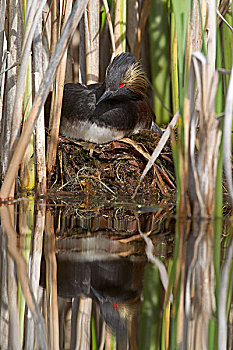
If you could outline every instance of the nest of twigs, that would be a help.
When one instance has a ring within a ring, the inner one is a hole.
[[[158,143],[160,138],[157,134],[147,130],[144,130],[139,133],[128,138],[102,145],[98,145],[86,142],[78,141],[60,137],[59,141],[57,161],[51,184],[51,189],[73,192],[82,191],[87,194],[109,194],[114,196],[125,195],[132,196],[139,182],[140,178],[150,156]],[[153,166],[141,184],[138,192],[144,195],[155,193],[160,194],[164,196],[174,191],[175,187],[175,177],[171,149],[169,144],[163,150]]]

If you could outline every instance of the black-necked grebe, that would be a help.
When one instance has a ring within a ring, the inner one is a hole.
[[[72,138],[100,144],[120,139],[132,133],[135,133],[142,129],[150,129],[153,123],[154,131],[161,133],[160,128],[154,123],[155,116],[146,99],[146,92],[148,85],[147,78],[140,64],[131,53],[122,53],[114,58],[112,62],[107,69],[105,82],[101,84],[84,85],[71,83],[65,84],[64,88],[60,128],[60,134]]]

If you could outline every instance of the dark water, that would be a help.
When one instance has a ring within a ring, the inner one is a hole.
[[[36,203],[32,199],[22,200],[13,205],[1,208],[2,223],[0,241],[1,249],[0,349],[186,349],[232,349],[232,322],[233,317],[232,298],[233,269],[232,258],[232,232],[230,219],[218,220],[177,220],[175,213],[174,201],[164,199],[158,204],[123,202],[109,202],[77,201],[67,198]]]

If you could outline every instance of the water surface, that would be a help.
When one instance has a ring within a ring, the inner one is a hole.
[[[181,220],[176,218],[173,200],[163,199],[158,203],[122,201],[75,200],[69,197],[36,202],[32,197],[21,199],[14,204],[1,208],[1,234],[0,238],[1,252],[0,349],[7,349],[164,349],[231,349],[232,340],[232,236],[230,220],[203,220],[199,218],[191,220]]]

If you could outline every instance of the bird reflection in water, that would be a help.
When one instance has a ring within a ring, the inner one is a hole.
[[[57,292],[59,305],[60,341],[62,343],[67,333],[66,322],[67,309],[72,314],[71,319],[70,342],[76,342],[81,331],[77,326],[83,324],[86,332],[90,332],[90,319],[94,320],[96,331],[96,340],[99,345],[105,331],[105,341],[107,340],[106,334],[113,334],[121,349],[127,348],[127,344],[135,344],[132,349],[137,348],[138,329],[141,306],[141,300],[145,267],[148,261],[144,253],[144,244],[139,238],[134,241],[130,241],[134,236],[138,237],[138,233],[134,224],[135,216],[129,217],[130,210],[126,208],[128,215],[128,225],[115,225],[116,214],[111,208],[102,210],[98,215],[92,211],[87,215],[82,216],[69,214],[64,209],[64,215],[58,212],[55,218],[57,277]],[[159,211],[139,214],[138,224],[142,230],[158,230],[158,223],[163,221],[165,213]],[[45,287],[45,260],[41,270],[41,284]],[[168,230],[161,225],[160,230]],[[127,230],[122,231],[123,227]]]

